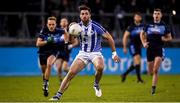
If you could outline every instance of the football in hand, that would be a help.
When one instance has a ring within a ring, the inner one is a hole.
[[[81,26],[77,23],[74,23],[69,26],[69,31],[68,31],[70,35],[77,36],[79,36],[81,34],[82,30]]]

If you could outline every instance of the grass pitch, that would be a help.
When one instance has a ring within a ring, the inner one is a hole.
[[[160,75],[156,93],[155,95],[151,95],[150,93],[151,87],[151,77],[143,74],[143,78],[145,82],[145,84],[140,84],[136,82],[136,76],[134,75],[129,75],[126,81],[127,82],[122,83],[121,81],[121,77],[116,75],[104,75],[101,82],[101,86],[103,94],[101,98],[99,98],[95,97],[93,86],[94,78],[94,76],[76,76],[72,81],[69,88],[68,89],[63,95],[60,101],[63,102],[180,102],[180,75]],[[0,77],[0,102],[45,102],[55,94],[59,87],[59,84],[58,79],[55,75],[50,78],[50,85],[49,89],[50,93],[49,97],[45,97],[43,96],[42,87],[42,80],[40,76],[17,76],[13,77]]]

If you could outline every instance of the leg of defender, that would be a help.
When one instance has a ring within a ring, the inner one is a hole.
[[[137,79],[138,79],[137,82],[143,83],[143,80],[141,78],[141,67],[140,69],[141,58],[139,54],[135,55],[133,58],[134,66],[136,71]]]
[[[49,78],[51,71],[52,66],[56,59],[57,58],[53,55],[52,55],[48,57],[47,62],[47,67],[45,73],[44,87],[44,96],[48,96],[49,93],[48,93],[49,79]]]
[[[44,81],[45,78],[45,71],[47,67],[46,65],[40,65],[40,66],[42,73],[42,77]]]
[[[68,62],[64,60],[63,63],[62,68],[64,72],[68,73],[69,69],[68,64]]]
[[[147,65],[148,63],[148,74],[153,75],[153,71],[154,61],[148,61]]]
[[[153,72],[152,86],[152,94],[156,93],[155,92],[155,89],[157,84],[158,78],[158,71],[160,67],[162,60],[162,58],[160,57],[156,57],[154,61]]]
[[[55,63],[54,63],[57,69],[57,72],[59,73],[57,73],[61,84],[62,80],[62,64],[63,60],[59,58],[57,59],[56,59]]]

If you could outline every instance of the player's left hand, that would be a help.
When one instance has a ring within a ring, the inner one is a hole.
[[[73,45],[71,44],[68,45],[68,50],[71,50],[73,47]]]
[[[69,43],[67,42],[65,42],[64,46],[64,50],[66,51],[70,50],[68,48]]]
[[[161,38],[162,41],[167,42],[167,40],[163,35]]]
[[[115,50],[113,53],[112,51],[112,59],[116,62],[120,62],[120,59]]]

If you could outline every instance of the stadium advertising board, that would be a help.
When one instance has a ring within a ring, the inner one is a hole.
[[[38,61],[37,48],[29,47],[31,48],[0,48],[0,75],[39,75],[42,73],[41,72],[38,66]],[[111,58],[111,49],[109,48],[103,48],[102,51],[102,53],[104,57],[105,66],[104,70],[104,74],[120,74],[124,72],[132,62],[132,60],[130,54],[123,54],[122,49],[123,48],[117,48],[117,51],[121,58],[121,62],[119,63],[115,63]],[[160,70],[160,74],[180,74],[180,62],[179,64],[180,58],[180,48],[166,48],[165,51],[165,58],[161,66]],[[142,66],[141,72],[143,73],[147,73],[146,51],[145,49],[144,49],[142,49],[142,53],[141,68]],[[94,74],[94,70],[93,65],[89,64],[91,65],[87,65],[86,68],[79,73],[80,75],[84,75],[88,74],[89,75]],[[76,49],[73,49],[71,54],[70,63],[69,63],[70,65],[77,54],[79,50],[79,48],[74,48]],[[56,68],[53,68],[52,73],[54,76],[56,73]]]

